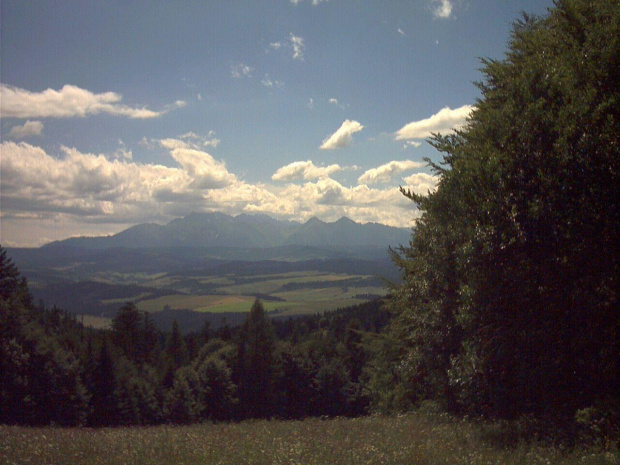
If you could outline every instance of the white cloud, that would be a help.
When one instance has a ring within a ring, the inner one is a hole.
[[[452,13],[453,7],[453,1],[449,0],[431,0],[431,5],[435,5],[437,6],[432,6],[432,10],[433,14],[436,18],[446,19],[450,17]]]
[[[343,169],[337,164],[330,165],[326,167],[316,167],[312,161],[308,160],[309,161],[299,161],[291,163],[283,167],[278,169],[272,177],[272,180],[277,181],[288,181],[298,179],[310,180],[328,177],[332,174]]]
[[[106,218],[108,222],[119,222],[132,218],[133,222],[152,214],[162,206],[157,199],[180,197],[188,206],[199,205],[211,190],[228,187],[238,182],[235,176],[227,171],[223,162],[216,161],[209,154],[189,148],[180,140],[168,139],[161,142],[180,166],[172,167],[150,164],[143,165],[132,162],[126,157],[85,154],[73,148],[61,147],[61,156],[53,157],[40,148],[24,143],[5,142],[1,144],[3,181],[0,187],[3,201],[3,212],[33,212],[37,214],[48,213],[66,213],[79,216]]]
[[[283,86],[285,82],[278,80],[272,80],[267,73],[265,76],[261,81],[261,84],[266,87],[273,88],[273,87],[278,88]]]
[[[288,39],[284,41],[271,42],[267,50],[267,54],[271,50],[275,50],[277,51],[281,49],[289,51],[292,51],[292,58],[295,60],[304,61],[304,57],[305,43],[303,37],[297,36],[290,32]]]
[[[310,109],[313,109],[314,107],[314,102],[313,98],[309,98],[307,103],[307,107]]]
[[[398,28],[397,31],[401,36],[406,37],[406,33],[400,28]]]
[[[119,139],[119,148],[113,153],[113,157],[123,159],[130,160],[133,158],[133,154],[131,150],[127,148],[125,143],[123,141]]]
[[[417,194],[421,195],[425,195],[429,192],[433,192],[436,188],[439,181],[439,177],[425,173],[417,173],[410,176],[404,178],[405,184],[404,188],[412,191]]]
[[[289,184],[276,195],[261,205],[254,204],[247,207],[245,211],[260,211],[292,220],[305,221],[314,216],[319,217],[325,221],[334,221],[344,216],[359,222],[378,222],[394,226],[409,226],[417,215],[416,210],[412,207],[412,203],[401,194],[398,188],[394,187],[387,189],[372,189],[366,186],[346,187],[331,178],[323,178],[313,182],[309,182],[302,185],[294,184]],[[402,213],[405,208],[407,213]]]
[[[369,169],[358,178],[358,183],[362,185],[366,185],[380,183],[387,183],[396,175],[408,170],[420,168],[427,164],[423,162],[417,162],[409,160],[403,161],[392,161],[388,163],[372,169]]]
[[[119,93],[109,92],[96,94],[87,90],[71,85],[64,85],[61,90],[48,89],[38,93],[0,83],[0,100],[2,104],[0,108],[0,115],[4,117],[27,118],[54,118],[83,117],[103,113],[118,116],[123,116],[135,119],[145,119],[158,117],[175,107],[181,106],[186,102],[178,101],[172,106],[158,112],[144,108],[135,108],[120,104],[122,97]]]
[[[417,148],[421,146],[422,144],[422,143],[418,141],[408,140],[403,144],[403,149],[405,149],[409,147],[413,147]]]
[[[465,105],[453,110],[448,107],[444,108],[437,113],[428,118],[418,121],[412,122],[406,125],[398,131],[395,136],[395,140],[422,139],[429,137],[434,133],[441,133],[445,135],[453,132],[454,129],[458,129],[466,124],[466,119],[474,108],[472,105]]]
[[[281,168],[274,176],[275,180],[303,179],[302,183],[248,184],[228,171],[225,163],[196,148],[201,142],[195,133],[185,133],[186,139],[174,138],[144,141],[165,148],[177,165],[171,167],[154,164],[141,164],[117,154],[130,149],[120,140],[118,151],[110,155],[83,153],[74,148],[62,146],[58,154],[50,154],[41,148],[22,142],[4,142],[0,145],[2,176],[0,191],[2,202],[2,241],[20,246],[31,245],[40,246],[39,238],[61,239],[73,235],[97,235],[114,233],[130,225],[147,222],[166,222],[194,211],[221,211],[233,215],[245,212],[263,212],[280,219],[304,221],[315,215],[326,221],[334,221],[345,215],[358,222],[379,222],[396,226],[410,226],[417,214],[414,205],[400,193],[397,187],[371,188],[365,184],[347,188],[328,175],[349,168],[333,165],[322,167],[307,161]],[[430,182],[421,175],[418,179],[406,179],[422,193],[424,183]]]
[[[249,66],[242,63],[238,63],[230,66],[231,76],[236,79],[239,79],[243,77],[252,77],[252,73],[254,69]]]
[[[215,131],[211,130],[206,136],[200,135],[190,131],[178,137],[185,141],[191,148],[198,149],[202,146],[203,147],[210,146],[216,148],[221,142],[221,140],[215,137]],[[194,141],[193,143],[187,142],[190,140]]]
[[[338,105],[339,102],[338,101],[336,98],[331,98],[327,101],[331,104]]]
[[[293,59],[304,61],[304,52],[305,46],[303,37],[296,36],[291,32],[289,38],[291,46],[293,49]]]
[[[160,145],[169,150],[171,155],[189,176],[192,180],[188,187],[199,189],[216,189],[228,186],[236,181],[236,176],[228,172],[224,163],[216,161],[211,155],[199,149],[197,144],[179,139],[168,138],[159,141]],[[203,138],[192,132],[183,135],[187,139],[201,139]]]
[[[316,6],[322,3],[330,1],[328,0],[311,0],[311,4],[314,6]],[[290,3],[296,5],[300,4],[303,0],[290,0]]]
[[[350,120],[345,120],[339,129],[334,133],[325,139],[319,148],[324,150],[342,148],[348,146],[352,141],[352,135],[357,132],[361,131],[364,127],[359,122]]]
[[[9,137],[16,139],[22,139],[33,136],[40,136],[44,127],[43,123],[39,121],[32,121],[28,120],[24,125],[19,126],[19,125],[12,127],[10,132]]]
[[[188,187],[199,189],[217,189],[228,186],[236,181],[236,176],[228,172],[224,163],[216,161],[211,155],[203,151],[182,147],[178,147],[171,150],[170,154],[179,164],[192,180]]]

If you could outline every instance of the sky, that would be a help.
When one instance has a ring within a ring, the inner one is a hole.
[[[5,247],[34,247],[71,236],[111,235],[138,223],[165,223],[193,212],[218,211],[232,215],[263,213],[278,219],[304,222],[313,217],[332,222],[344,216],[361,223],[372,222],[411,228],[419,214],[414,204],[399,192],[400,186],[424,195],[435,188],[437,180],[423,158],[438,162],[442,156],[426,141],[432,132],[446,134],[464,125],[480,94],[474,83],[482,79],[480,58],[503,59],[512,24],[523,12],[545,15],[553,0],[221,0],[169,0],[47,1],[2,0],[0,15],[0,243]]]

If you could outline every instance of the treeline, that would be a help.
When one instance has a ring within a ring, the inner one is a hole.
[[[129,303],[119,309],[109,330],[97,330],[85,327],[69,314],[56,308],[48,309],[34,305],[25,280],[2,249],[0,255],[0,423],[30,425],[75,425],[106,426],[234,420],[253,418],[303,418],[309,416],[356,416],[367,412],[370,401],[364,386],[364,373],[370,356],[364,340],[371,339],[388,323],[388,314],[375,302],[324,314],[285,320],[268,318],[260,301],[256,300],[241,327],[224,326],[212,332],[207,323],[201,330],[183,336],[177,324],[167,334],[158,330],[149,315]]]

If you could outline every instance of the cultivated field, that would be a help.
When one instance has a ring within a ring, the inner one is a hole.
[[[382,295],[386,292],[385,287],[369,285],[374,283],[371,276],[327,273],[312,271],[250,276],[193,276],[187,277],[159,276],[154,280],[141,284],[153,287],[169,288],[187,294],[176,294],[153,298],[142,298],[137,301],[137,305],[142,311],[157,312],[168,308],[173,310],[178,309],[217,313],[249,311],[256,295],[268,297],[262,299],[264,307],[268,312],[275,311],[282,315],[315,313],[358,304],[368,300],[367,295]],[[197,293],[201,287],[212,292]]]
[[[81,429],[0,427],[0,463],[9,465],[20,464],[126,465],[207,464],[356,464],[477,464],[586,464],[615,464],[618,456],[617,445],[613,445],[610,450],[575,448],[571,450],[542,444],[520,441],[516,435],[504,433],[496,426],[457,420],[445,415],[420,413],[396,417],[370,417],[351,419],[288,421],[249,421],[236,424],[201,425],[181,427],[164,426],[139,428]]]

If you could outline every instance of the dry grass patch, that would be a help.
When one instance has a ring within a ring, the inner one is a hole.
[[[482,426],[443,415],[413,414],[399,417],[370,417],[351,419],[288,421],[249,421],[236,424],[199,425],[183,427],[166,426],[143,428],[77,429],[0,427],[0,462],[4,464],[44,463],[85,465],[122,464],[336,464],[456,464],[611,464],[616,463],[617,445],[610,451],[577,448],[570,450],[524,442],[511,446],[501,446],[489,442]]]

